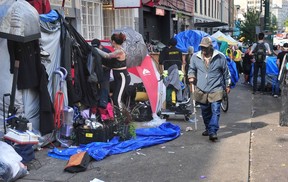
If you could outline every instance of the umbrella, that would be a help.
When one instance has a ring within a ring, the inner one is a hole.
[[[129,27],[122,27],[124,28],[117,29],[112,32],[115,33],[120,33],[120,32],[126,35],[126,41],[124,41],[123,45],[122,45],[126,53],[126,55],[127,67],[131,67],[140,66],[143,60],[146,56],[148,54],[148,50],[145,43],[143,38],[141,34],[133,29]]]
[[[24,0],[5,0],[1,2],[0,3],[0,37],[19,42],[26,42],[30,41],[35,40],[41,37],[40,28],[40,23],[39,15],[37,11],[34,7]]]

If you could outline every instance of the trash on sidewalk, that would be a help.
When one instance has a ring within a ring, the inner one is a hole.
[[[89,182],[105,182],[101,180],[99,180],[101,179],[94,178],[94,179]]]
[[[191,127],[186,127],[186,132],[191,131],[193,131],[193,128]]]

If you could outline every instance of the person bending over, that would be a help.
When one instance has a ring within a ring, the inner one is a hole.
[[[122,33],[114,33],[111,37],[111,42],[114,49],[114,51],[110,53],[107,53],[97,48],[96,48],[100,55],[104,58],[109,59],[108,61],[112,64],[109,64],[113,70],[113,74],[115,85],[114,84],[113,94],[112,98],[114,106],[116,106],[120,109],[123,108],[122,99],[123,94],[128,86],[131,80],[130,76],[127,70],[126,61],[126,54],[123,48],[122,47],[123,42],[126,40],[126,36]]]

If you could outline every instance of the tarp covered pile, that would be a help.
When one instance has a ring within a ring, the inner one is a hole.
[[[48,153],[49,156],[60,159],[67,160],[74,154],[82,151],[86,151],[96,160],[101,160],[108,156],[127,152],[142,148],[164,143],[175,139],[180,136],[180,131],[181,131],[180,127],[171,123],[167,122],[162,124],[158,127],[152,128],[144,128],[136,129],[136,138],[124,141],[123,142],[119,141],[119,138],[115,137],[109,142],[105,143],[106,142],[94,142],[86,145],[82,145],[77,148],[72,147],[67,149],[62,150],[55,148]]]

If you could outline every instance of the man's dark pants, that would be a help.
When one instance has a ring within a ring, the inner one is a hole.
[[[256,92],[257,90],[257,81],[259,69],[262,71],[260,71],[261,79],[261,91],[264,92],[265,90],[265,84],[266,68],[266,64],[265,62],[259,63],[261,62],[255,62],[254,65],[253,80],[253,92]]]

